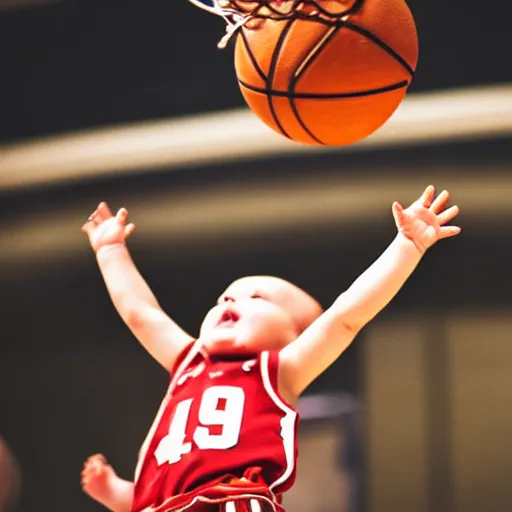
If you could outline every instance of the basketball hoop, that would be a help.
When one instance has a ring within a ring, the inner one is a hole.
[[[364,0],[353,0],[347,8],[340,0],[338,8],[333,1],[331,8],[327,8],[320,0],[256,0],[252,1],[242,0],[189,0],[193,5],[223,18],[226,22],[226,33],[218,44],[219,49],[224,49],[237,31],[251,21],[267,19],[278,20],[284,20],[292,18],[301,18],[333,23],[346,20],[346,18],[358,11],[362,6]]]

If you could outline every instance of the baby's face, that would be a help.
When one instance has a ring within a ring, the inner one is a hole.
[[[282,280],[276,278],[259,276],[240,279],[229,286],[219,299],[217,305],[208,312],[201,327],[200,336],[210,353],[222,353],[227,354],[260,352],[266,350],[278,350],[295,340],[303,329],[309,315],[316,316],[319,308],[315,301],[301,290]]]

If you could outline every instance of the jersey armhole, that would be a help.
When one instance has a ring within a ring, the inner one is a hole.
[[[173,377],[178,368],[189,352],[196,341],[197,340],[193,340],[185,346],[178,355],[175,360],[170,372],[170,376]]]
[[[279,352],[273,352],[263,351],[260,356],[260,370],[263,383],[265,390],[269,396],[279,408],[286,412],[289,411],[297,412],[295,407],[286,400],[281,394],[278,387],[279,363]]]
[[[198,341],[197,339],[194,339],[184,347],[177,357],[173,365],[169,374],[171,379],[173,378],[183,362],[190,352],[195,346]],[[204,348],[199,348],[196,355],[192,361],[190,361],[186,368],[182,368],[184,372],[200,354],[201,357],[205,357]]]

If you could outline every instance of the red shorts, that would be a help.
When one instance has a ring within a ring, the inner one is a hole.
[[[260,468],[249,468],[240,479],[230,474],[215,480],[187,493],[172,497],[156,507],[148,507],[139,512],[277,512],[284,512],[280,496],[275,496],[262,479]]]

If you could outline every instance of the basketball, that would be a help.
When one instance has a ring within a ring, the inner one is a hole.
[[[240,89],[250,109],[265,123],[275,131],[295,141],[308,144],[334,146],[346,145],[362,140],[374,132],[390,118],[405,96],[416,68],[418,57],[418,39],[414,19],[404,0],[321,0],[298,2],[269,2],[283,8],[292,3],[293,12],[280,16],[270,6],[263,6],[253,20],[238,31],[235,46],[235,68]]]

